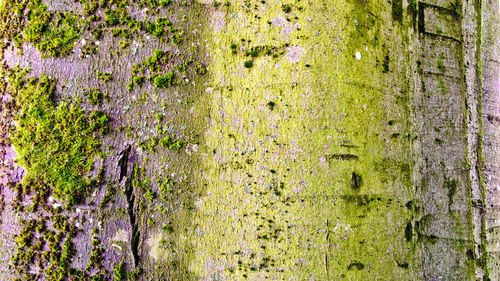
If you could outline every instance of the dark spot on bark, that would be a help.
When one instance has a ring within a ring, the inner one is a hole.
[[[418,18],[417,23],[418,21],[418,32],[421,33],[425,33],[424,20],[424,4],[423,6],[420,2],[417,7]]]
[[[403,5],[402,0],[392,0],[392,15],[393,21],[396,21],[402,24],[403,12]]]
[[[386,54],[384,58],[383,67],[384,68],[383,72],[385,73],[389,72],[390,68],[390,58],[388,54]],[[391,122],[390,120],[389,122]]]
[[[382,201],[382,198],[368,195],[343,195],[340,197],[348,203],[356,204],[358,206],[366,206],[370,203],[376,201]]]
[[[451,179],[451,180],[446,177],[445,176],[443,187],[444,188],[448,190],[448,208],[450,208],[453,202],[453,196],[455,195],[457,188],[457,183],[458,183],[456,179]]]
[[[408,208],[406,209],[412,210],[414,204],[413,201],[409,201],[404,205]]]
[[[405,228],[404,233],[405,239],[407,242],[411,242],[412,241],[413,233],[413,224],[412,226],[411,222],[408,222]]]
[[[356,155],[350,154],[334,154],[330,155],[326,155],[327,160],[337,160],[346,161],[353,160],[357,160],[360,158]]]
[[[467,256],[470,260],[474,260],[475,259],[475,255],[473,250],[469,249],[467,251]]]
[[[271,111],[274,110],[275,104],[276,106],[275,102],[271,101],[267,104],[268,107]]]
[[[417,1],[415,0],[409,0],[408,3],[407,10],[407,14],[410,15],[412,21],[413,27],[415,30],[417,27]]]
[[[356,260],[352,261],[351,262],[348,266],[347,269],[350,270],[354,269],[361,270],[366,266],[362,263],[358,261],[354,261]]]
[[[362,183],[362,179],[361,175],[357,174],[356,172],[352,172],[351,179],[351,188],[356,190],[360,189]]]
[[[402,268],[404,269],[408,269],[409,266],[407,262],[399,262],[401,261],[396,260],[397,265]]]

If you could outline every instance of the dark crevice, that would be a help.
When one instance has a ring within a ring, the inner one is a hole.
[[[351,179],[351,188],[356,190],[360,189],[362,183],[362,179],[361,175],[357,174],[356,172],[352,172]]]
[[[127,173],[127,169],[130,151],[131,151],[131,146],[129,145],[128,147],[121,152],[120,153],[120,157],[118,162],[119,174],[119,182],[121,182],[123,178],[124,177],[125,177]]]
[[[139,261],[139,256],[138,249],[140,233],[138,229],[138,226],[134,209],[135,199],[133,181],[134,173],[129,177],[127,177],[130,152],[131,152],[131,147],[130,145],[119,154],[121,154],[120,158],[118,162],[119,172],[119,181],[121,182],[123,178],[126,178],[126,181],[124,185],[125,193],[127,201],[127,209],[129,217],[132,230],[131,237],[131,249],[134,260],[134,264],[137,268]]]
[[[413,233],[413,224],[412,226],[411,222],[408,222],[405,228],[404,233],[405,239],[407,242],[411,242],[412,241]]]
[[[398,24],[402,24],[403,14],[403,1],[401,0],[393,0],[392,3],[392,15],[393,21],[396,21],[400,23]]]
[[[409,264],[407,262],[403,262],[396,260],[396,262],[399,267],[404,269],[408,269],[409,268]]]
[[[429,37],[444,39],[450,40],[458,43],[462,44],[462,41],[459,39],[449,36],[441,34],[439,34],[428,32],[424,32],[424,36],[425,35]]]
[[[418,6],[417,10],[418,14],[418,32],[422,34],[426,35],[430,37],[435,37],[443,39],[448,39],[459,43],[463,42],[459,39],[441,34],[437,34],[430,32],[426,31],[425,26],[425,9],[433,9],[438,11],[442,14],[446,14],[451,16],[457,20],[459,20],[460,16],[455,9],[450,9],[422,2],[418,2]]]
[[[135,196],[133,191],[132,176],[127,181],[125,185],[125,193],[127,198],[128,206],[128,214],[130,219],[130,223],[132,228],[131,243],[131,250],[133,255],[134,261],[135,266],[138,266],[139,259],[139,255],[138,250],[140,234],[136,218],[136,215],[134,211]]]
[[[417,30],[417,13],[418,15],[417,6],[417,1],[415,0],[409,0],[408,3],[407,10],[407,14],[411,17],[412,25],[414,30]]]
[[[364,269],[365,265],[362,262],[354,260],[355,261],[350,261],[352,262],[348,265],[347,269],[350,270],[355,269],[360,270]]]
[[[424,18],[424,12],[425,4],[420,2],[418,2],[417,12],[418,14],[418,21],[417,19],[418,27],[418,32],[421,33],[425,33]]]
[[[330,155],[326,155],[327,160],[337,160],[346,161],[353,160],[357,160],[360,158],[356,155],[350,154],[334,154]]]

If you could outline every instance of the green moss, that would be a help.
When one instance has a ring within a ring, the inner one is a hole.
[[[282,11],[286,13],[287,13],[291,12],[292,8],[291,9],[291,5],[287,4],[283,4],[285,5],[282,5]]]
[[[173,34],[171,37],[172,43],[173,43],[177,45],[183,42],[184,40],[184,33],[180,32],[179,33]]]
[[[445,73],[446,69],[446,66],[444,65],[444,61],[442,57],[442,56],[438,59],[437,63],[437,67],[440,73]]]
[[[82,49],[82,57],[88,56],[89,55],[93,55],[97,53],[97,47],[95,46],[84,46]]]
[[[39,0],[29,2],[28,8],[30,10],[28,22],[23,30],[23,37],[26,42],[33,43],[42,54],[44,56],[51,56],[55,57],[60,56],[65,56],[71,53],[73,49],[73,44],[80,36],[81,25],[77,17],[70,12],[64,13],[54,13],[47,11],[47,7]]]
[[[125,280],[127,276],[126,273],[125,264],[123,261],[113,267],[113,279],[114,281],[118,281]]]
[[[145,77],[143,76],[134,76],[133,79],[133,84],[136,85],[141,86],[143,83],[145,79]]]
[[[438,87],[441,91],[441,94],[445,95],[449,93],[450,90],[448,86],[445,81],[444,81],[442,77],[439,77],[438,80]]]
[[[172,180],[168,177],[163,180],[164,181],[159,182],[159,191],[163,194],[171,194],[173,190],[172,188],[173,184]]]
[[[105,17],[104,22],[107,26],[111,26],[118,25],[120,22],[118,15],[118,12],[115,10],[107,9],[104,11]]]
[[[92,88],[85,92],[84,93],[90,103],[91,104],[95,106],[97,105],[101,105],[103,100],[109,98],[97,88]]]
[[[247,52],[246,55],[249,56],[253,57],[254,58],[258,57],[260,52],[259,49],[255,48],[256,49],[253,49]]]
[[[146,194],[145,192],[145,197],[149,200],[151,201],[156,198],[156,193],[150,189],[147,189]]]
[[[195,66],[196,64],[196,73],[200,75],[203,75],[207,73],[207,69],[204,65],[200,63],[196,63]]]
[[[63,101],[58,104],[54,102],[56,81],[44,76],[37,78],[26,78],[27,71],[16,69],[9,73],[9,85],[16,85],[12,92],[15,105],[18,109],[15,114],[16,126],[11,140],[18,154],[18,163],[26,169],[27,173],[22,182],[38,193],[46,195],[53,193],[57,198],[66,199],[68,206],[76,203],[82,199],[94,182],[88,175],[93,168],[94,158],[101,155],[99,138],[95,137],[107,133],[109,128],[107,115],[97,111],[88,112],[82,109],[77,102],[71,103]]]
[[[92,35],[94,38],[94,39],[98,40],[102,38],[103,32],[103,30],[101,29],[95,29],[94,31],[93,29]]]
[[[156,76],[154,79],[153,85],[158,88],[164,88],[172,86],[174,82],[173,80],[175,76],[173,72],[171,72],[161,76]]]
[[[92,248],[91,253],[89,257],[89,261],[85,269],[86,272],[89,272],[94,269],[102,267],[101,262],[103,261],[103,257],[104,249],[101,244],[98,237],[97,233],[98,233],[97,229],[93,229],[92,233],[92,237],[91,244]],[[101,275],[99,274],[95,274],[94,277],[99,276]]]
[[[103,197],[100,203],[99,204],[99,209],[101,209],[101,210],[105,208],[109,202],[111,202],[112,197],[116,194],[116,188],[110,187],[112,188],[109,188],[105,195]]]
[[[119,42],[120,46],[120,49],[125,49],[131,44],[127,41],[123,41],[123,40]]]
[[[143,25],[145,25],[145,31],[155,37],[160,38],[166,36],[169,32],[173,32],[176,30],[171,27],[172,23],[166,18],[157,18],[155,22],[147,22]]]
[[[168,233],[172,233],[173,231],[173,227],[170,225],[165,225],[163,228],[164,231]]]
[[[111,81],[112,80],[112,76],[111,73],[98,71],[96,73],[98,81],[99,80],[105,82]]]
[[[92,0],[88,1],[84,0],[78,0],[84,7],[84,13],[86,16],[90,16],[93,15],[96,11],[99,5],[98,0]]]
[[[159,121],[157,122],[161,122],[162,121],[164,117],[163,114],[159,113],[157,114],[156,115],[156,119]]]

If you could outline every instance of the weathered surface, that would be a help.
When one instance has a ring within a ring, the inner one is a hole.
[[[140,33],[122,50],[120,40],[107,33],[97,43],[85,30],[75,45],[73,54],[62,58],[42,58],[37,48],[25,43],[23,56],[12,46],[4,50],[6,65],[32,66],[31,76],[46,74],[58,79],[57,98],[85,99],[81,91],[97,86],[110,97],[99,109],[111,116],[112,132],[104,137],[102,148],[106,155],[96,166],[105,169],[104,183],[82,204],[65,212],[79,227],[73,268],[84,269],[91,254],[91,229],[101,229],[97,235],[105,250],[103,266],[111,277],[111,267],[124,260],[129,272],[142,267],[144,280],[261,280],[267,278],[285,280],[488,280],[488,267],[492,280],[499,280],[497,179],[498,99],[499,90],[498,1],[486,2],[342,0],[312,1],[238,1],[217,5],[210,1],[180,5],[160,11],[185,31],[186,41],[177,46]],[[182,77],[180,85],[161,89],[150,83],[127,90],[135,64],[145,61],[156,48],[173,52],[173,64],[188,56],[207,66],[207,75]],[[0,238],[8,253],[15,251],[11,234],[17,230],[10,190],[3,189],[5,203]],[[152,144],[163,131],[185,141],[180,151]],[[4,254],[0,268],[6,281],[14,275],[8,266],[10,254]],[[73,6],[64,1],[50,1],[48,9],[65,11]],[[113,80],[105,83],[96,79],[96,71],[112,72]],[[84,47],[92,44],[100,46],[96,55],[81,55]],[[149,18],[144,9],[130,8],[133,17]],[[111,190],[116,190],[109,204],[99,205]],[[9,161],[4,175],[15,169]],[[33,216],[23,212],[20,217]]]
[[[492,280],[500,280],[500,268],[499,197],[500,186],[499,177],[500,173],[499,160],[499,123],[500,117],[499,113],[500,97],[500,7],[498,1],[483,1],[482,20],[483,18],[482,45],[483,95],[484,154],[485,162],[485,182],[487,190],[486,197],[486,223],[488,239],[488,250],[490,254],[488,263],[490,270]]]

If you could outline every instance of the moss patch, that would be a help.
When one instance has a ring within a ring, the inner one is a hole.
[[[78,17],[71,12],[63,13],[60,12],[54,13],[47,11],[47,6],[39,0],[29,2],[28,6],[30,10],[28,22],[23,31],[23,37],[26,42],[33,43],[42,54],[42,56],[50,56],[54,57],[61,56],[65,56],[71,53],[73,49],[73,44],[79,37],[81,26]]]
[[[81,108],[78,101],[74,102],[63,101],[59,103],[55,103],[55,93],[56,81],[44,76],[37,78],[26,78],[27,70],[16,69],[8,74],[9,85],[13,87],[10,92],[14,96],[11,105],[16,123],[12,138],[13,144],[18,154],[17,162],[26,169],[27,173],[23,181],[24,185],[37,192],[47,195],[53,192],[58,198],[65,199],[69,205],[76,203],[88,193],[88,188],[96,183],[88,173],[93,169],[94,159],[101,156],[99,135],[107,133],[109,129],[107,114],[97,111],[87,112]]]

